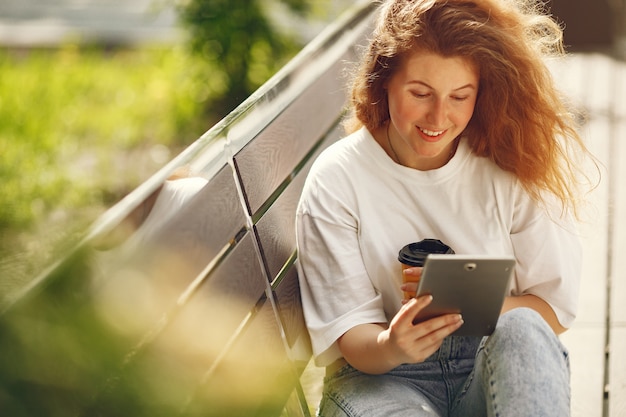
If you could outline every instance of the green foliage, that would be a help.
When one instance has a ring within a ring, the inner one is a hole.
[[[224,116],[245,99],[284,64],[292,56],[302,47],[288,34],[278,32],[268,19],[266,7],[274,3],[260,0],[190,0],[180,7],[182,21],[190,31],[191,45],[193,51],[209,63],[213,70],[219,68],[218,72],[214,72],[206,77],[207,82],[214,78],[221,79],[223,83],[212,103],[207,103],[207,110],[213,114]],[[281,0],[294,12],[302,14],[309,9],[309,0]]]
[[[210,127],[211,122],[203,120],[201,102],[207,98],[197,83],[198,73],[207,69],[181,47],[106,51],[96,48],[82,49],[71,44],[56,50],[9,51],[0,50],[0,277],[0,295],[14,282],[33,275],[42,265],[49,262],[50,250],[70,233],[84,230],[106,207],[117,201],[146,179],[166,162],[176,150],[188,145]]]
[[[32,204],[38,202],[48,208],[55,206],[74,207],[100,197],[98,190],[94,189],[103,177],[125,173],[111,168],[119,153],[150,144],[179,145],[188,144],[203,132],[196,119],[199,112],[191,73],[194,69],[189,57],[183,56],[180,50],[154,50],[105,52],[96,50],[83,51],[70,46],[61,50],[32,52],[22,56],[15,53],[0,52],[0,175],[3,199],[9,204],[0,204],[0,227],[28,225],[37,213]]]

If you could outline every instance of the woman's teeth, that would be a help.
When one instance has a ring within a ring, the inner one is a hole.
[[[421,131],[425,134],[429,136],[433,137],[441,135],[444,131],[432,131],[425,129],[420,128]]]

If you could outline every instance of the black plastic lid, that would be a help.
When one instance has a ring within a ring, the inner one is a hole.
[[[414,266],[423,266],[428,254],[454,254],[455,252],[447,245],[437,239],[425,239],[421,241],[408,244],[401,249],[398,256],[398,260],[405,265]]]

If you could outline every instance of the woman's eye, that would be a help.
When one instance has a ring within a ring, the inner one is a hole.
[[[466,96],[453,96],[452,98],[453,100],[461,102],[466,100],[469,98]]]
[[[411,93],[414,97],[422,99],[425,98],[429,97],[430,94],[429,93],[411,92]]]

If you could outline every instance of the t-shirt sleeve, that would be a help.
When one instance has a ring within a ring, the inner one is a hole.
[[[577,314],[582,262],[582,249],[576,225],[572,218],[562,214],[560,209],[548,210],[538,206],[526,196],[516,211],[511,238],[517,262],[516,271],[516,283],[513,295],[533,294],[547,302],[553,309],[561,325],[567,328],[571,326]]]
[[[298,209],[296,223],[298,250],[298,267],[303,310],[312,343],[313,351],[318,366],[326,366],[342,356],[337,345],[337,339],[354,326],[367,323],[383,323],[387,321],[384,311],[382,298],[371,283],[365,268],[358,240],[358,215],[351,210],[349,191],[342,193],[334,187],[341,189],[341,184],[334,183],[331,191],[321,183],[310,183],[305,189]]]

